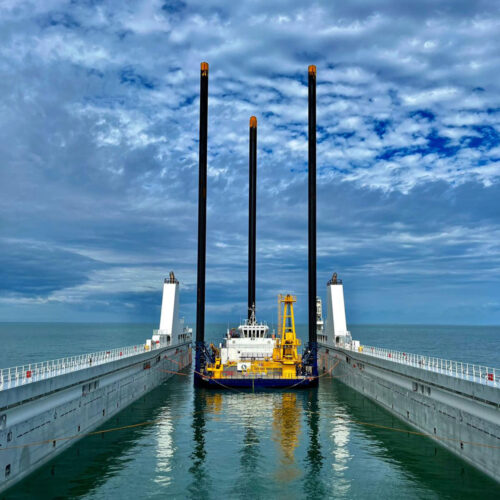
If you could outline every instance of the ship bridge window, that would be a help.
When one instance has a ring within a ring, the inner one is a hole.
[[[11,470],[11,464],[7,464],[9,465],[6,465],[5,470],[5,477],[6,477],[10,476]]]

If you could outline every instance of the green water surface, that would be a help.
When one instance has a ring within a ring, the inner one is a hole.
[[[110,499],[188,498],[197,499],[339,498],[380,499],[479,499],[500,498],[500,485],[427,438],[409,433],[412,429],[364,397],[335,379],[323,376],[317,389],[261,393],[209,391],[194,388],[191,369],[186,369],[183,375],[175,376],[112,418],[100,429],[111,431],[86,437],[1,496],[7,499],[61,499],[65,498]],[[13,329],[38,348],[32,350],[33,361],[43,356],[43,350],[56,354],[70,349],[81,352],[133,343],[149,332],[149,325],[131,325],[29,326],[18,325]],[[422,327],[374,327],[359,327],[362,341],[385,346],[389,343],[415,346],[411,350],[419,352],[433,350],[428,340],[434,338],[439,351],[449,344],[454,359],[460,359],[459,352],[464,341],[455,328],[439,327],[435,331]],[[476,337],[467,355],[470,360],[480,359],[497,365],[499,329],[470,330]],[[0,334],[8,346],[12,338],[12,326],[1,325]],[[68,335],[74,335],[74,342],[63,344]],[[23,354],[12,348],[11,357]],[[119,343],[110,341],[121,335]],[[221,329],[213,327],[213,335]]]
[[[249,393],[210,391],[193,388],[192,377],[187,369],[188,376],[176,376],[126,409],[101,429],[110,429],[138,424],[152,423],[86,437],[6,493],[6,499],[49,498],[123,499],[156,498],[287,498],[447,498],[460,499],[500,497],[500,489],[497,484],[429,439],[406,432],[410,428],[362,396],[335,379],[323,378],[318,389],[280,392]]]

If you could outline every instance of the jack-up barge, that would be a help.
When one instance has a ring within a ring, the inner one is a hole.
[[[318,382],[316,315],[316,118],[316,67],[311,65],[308,71],[309,134],[308,178],[309,294],[309,340],[302,355],[297,351],[301,341],[296,336],[293,308],[296,298],[289,293],[279,297],[279,309],[283,311],[278,326],[278,336],[270,335],[266,324],[257,322],[255,293],[256,275],[257,139],[257,117],[250,117],[249,140],[249,205],[248,254],[248,318],[234,331],[229,330],[220,346],[206,345],[204,335],[206,230],[207,156],[208,64],[202,62],[200,80],[200,122],[199,167],[198,254],[196,344],[196,356],[194,380],[196,385],[214,388],[301,388],[315,386]]]

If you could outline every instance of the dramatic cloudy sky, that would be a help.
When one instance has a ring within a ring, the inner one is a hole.
[[[299,321],[306,318],[307,268],[307,65],[318,65],[318,290],[324,295],[326,282],[334,270],[344,279],[349,322],[500,324],[500,2],[489,1],[275,1],[121,1],[2,0],[0,10],[0,320],[157,321],[163,277],[173,268],[182,284],[182,311],[192,321],[195,314],[199,62],[210,63],[207,291],[207,320],[234,320],[246,314],[248,119],[254,113],[259,121],[257,296],[260,316],[272,321],[278,291],[297,292]]]

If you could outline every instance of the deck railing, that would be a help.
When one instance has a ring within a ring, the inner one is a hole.
[[[146,345],[137,345],[120,348],[58,359],[8,368],[1,369],[0,374],[0,391],[14,387],[68,373],[132,356],[153,349],[169,345],[169,343],[165,342],[161,344],[152,343],[150,347]]]
[[[395,362],[420,368],[438,373],[444,374],[491,386],[500,387],[500,369],[493,368],[474,364],[415,354],[403,352],[377,347],[367,346],[363,345],[355,349],[351,348],[351,350],[355,350],[371,356]],[[349,348],[347,345],[343,347]]]

